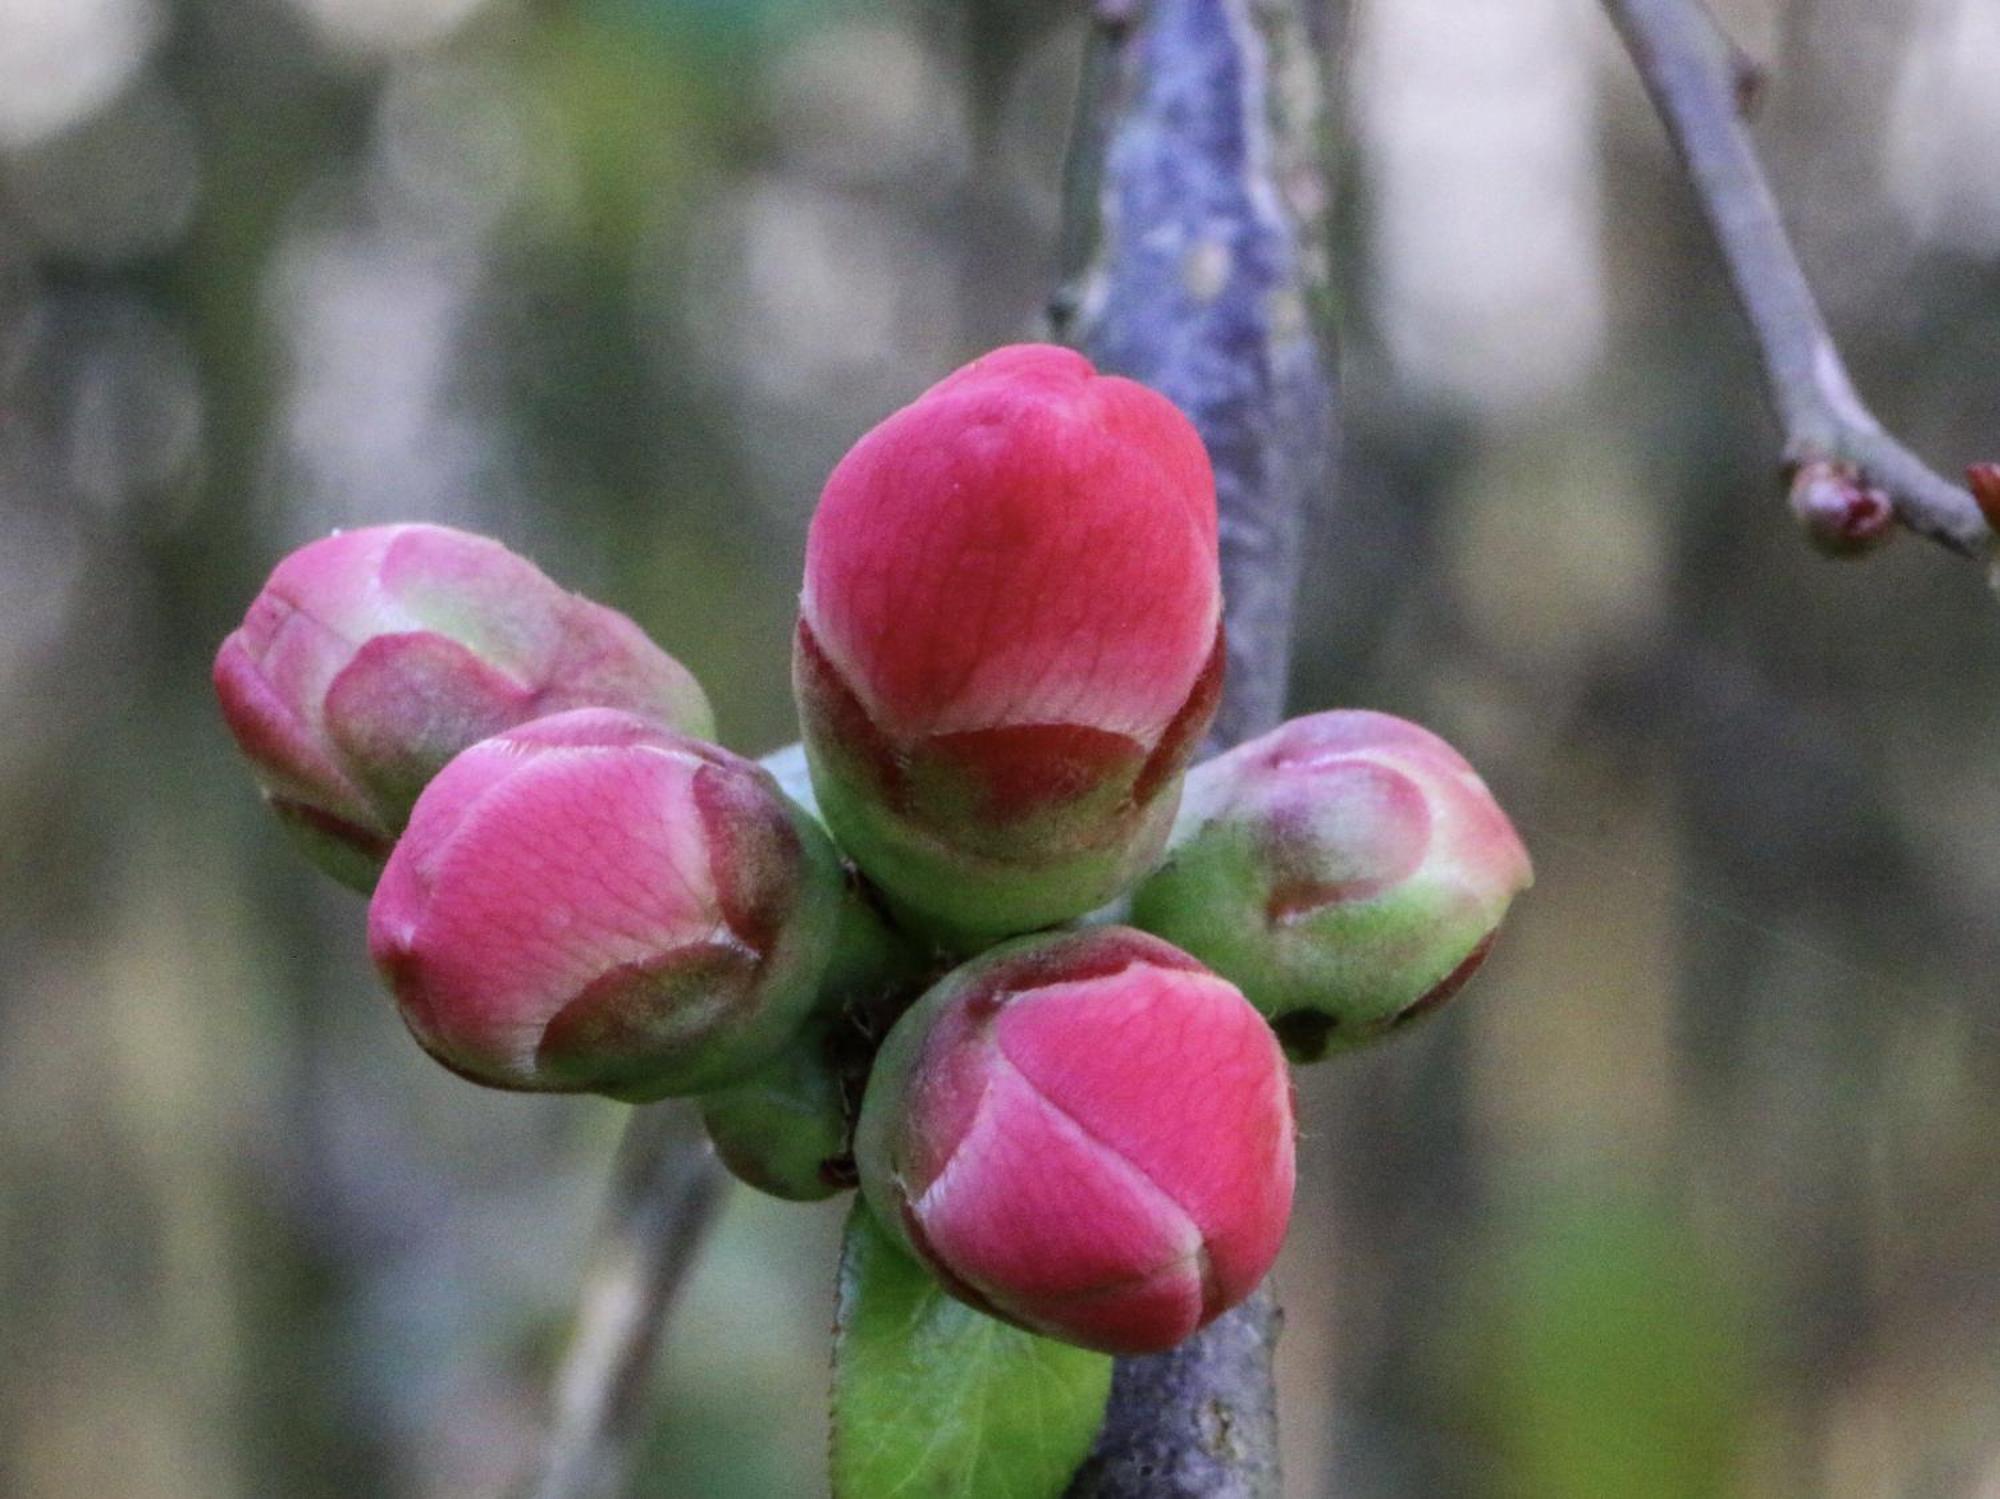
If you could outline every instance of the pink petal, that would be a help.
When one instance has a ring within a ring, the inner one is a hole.
[[[1028,724],[1078,725],[1153,744],[1186,701],[1212,650],[1219,617],[1213,479],[1193,428],[1165,399],[1128,381],[1098,377],[1072,352],[1028,347],[1001,351],[960,372],[863,438],[830,478],[809,537],[803,613],[825,653],[887,732],[902,739]]]

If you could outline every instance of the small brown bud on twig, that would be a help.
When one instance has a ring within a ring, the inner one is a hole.
[[[1862,555],[1889,540],[1894,533],[1896,518],[1893,504],[1883,489],[1866,484],[1852,466],[1815,460],[1798,466],[1793,475],[1790,496],[1791,508],[1812,544],[1828,556],[1851,557]]]
[[[2000,533],[2000,462],[1984,462],[1971,465],[1966,471],[1967,484],[1989,526]]]

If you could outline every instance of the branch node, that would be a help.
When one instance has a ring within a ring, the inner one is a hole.
[[[1872,506],[1854,495],[1884,496],[1905,526],[1966,557],[1984,557],[1994,543],[1994,527],[1972,494],[1940,476],[1886,430],[1858,397],[1790,240],[1741,113],[1756,93],[1744,54],[1722,33],[1700,0],[1602,0],[1685,166],[1761,355],[1771,400],[1783,427],[1785,460],[1796,471],[1817,462],[1847,471],[1845,506],[1832,502],[1830,489],[1793,490],[1793,500],[1815,537],[1825,524],[1845,538],[1841,514],[1853,519]]]
[[[1985,519],[1996,531],[2000,531],[2000,463],[1983,462],[1970,465],[1966,472],[1967,485]]]
[[[1811,544],[1829,556],[1848,558],[1861,556],[1894,538],[1898,516],[1888,496],[1881,488],[1868,484],[1854,465],[1818,460],[1792,466],[1790,505]]]
[[[1754,120],[1760,112],[1767,94],[1770,77],[1769,70],[1758,60],[1737,44],[1731,43],[1731,72],[1737,111],[1740,117],[1746,120]]]
[[[1114,35],[1121,35],[1136,25],[1145,0],[1093,0],[1092,17],[1097,26]]]

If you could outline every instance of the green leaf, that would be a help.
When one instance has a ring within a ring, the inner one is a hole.
[[[834,1367],[832,1485],[836,1499],[1056,1499],[1089,1452],[1109,1398],[1112,1359],[1015,1329],[955,1301],[882,1230],[864,1203],[857,1202],[848,1222],[840,1267]]]

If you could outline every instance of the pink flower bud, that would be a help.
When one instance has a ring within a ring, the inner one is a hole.
[[[1236,984],[1270,1020],[1295,1060],[1307,1061],[1374,1038],[1443,1005],[1478,969],[1514,896],[1533,880],[1528,855],[1508,819],[1472,768],[1443,740],[1412,723],[1372,711],[1338,711],[1302,717],[1195,770],[1169,858],[1133,895],[1133,922],[1178,944]]]
[[[281,562],[215,661],[214,681],[225,719],[274,809],[328,872],[364,891],[370,888],[420,791],[457,751],[514,725],[574,707],[609,707],[638,712],[690,733],[713,733],[708,704],[694,679],[621,614],[565,592],[529,563],[492,540],[433,525],[398,525],[339,533],[295,551]]]
[[[706,1090],[740,1080],[776,1055],[805,1019],[832,951],[844,878],[831,843],[756,764],[626,713],[581,709],[516,728],[464,751],[428,785],[384,870],[369,910],[369,947],[416,1039],[442,1063],[475,1081],[502,1088],[600,1092],[634,1100]]]
[[[865,1195],[876,1216],[963,1301],[1036,1332],[1107,1352],[1130,1354],[1168,1349],[1246,1297],[1274,1263],[1287,1225],[1294,1186],[1294,1135],[1289,1077],[1270,1029],[1232,986],[1167,944],[1129,929],[1109,927],[1019,939],[958,968],[921,1000],[890,1032],[867,1089],[855,1143]]]
[[[864,437],[833,471],[812,524],[793,671],[821,809],[851,857],[907,912],[956,937],[1004,935],[1070,918],[1103,903],[1156,857],[1172,817],[1181,773],[1214,709],[1222,668],[1214,480],[1198,434],[1168,400],[1128,380],[1098,376],[1082,356],[1054,346],[1003,348],[958,372]]]

